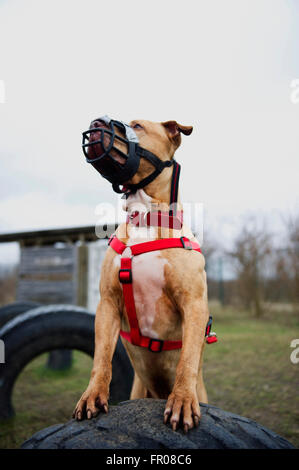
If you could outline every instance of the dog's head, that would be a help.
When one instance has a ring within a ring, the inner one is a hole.
[[[104,176],[109,173],[117,172],[117,168],[119,168],[127,163],[130,150],[130,144],[127,139],[133,136],[137,145],[155,155],[160,161],[171,161],[176,150],[181,143],[181,134],[190,135],[193,129],[193,126],[183,126],[175,121],[155,122],[140,119],[131,121],[128,125],[123,126],[113,125],[114,139],[111,133],[111,124],[105,119],[101,118],[93,121],[90,126],[89,142],[86,153],[90,163],[97,158],[97,164],[96,169]],[[136,184],[153,171],[153,165],[147,158],[140,158],[140,162],[136,167],[135,173],[131,172],[130,178],[126,181],[120,183]],[[110,156],[106,156],[105,152],[111,147],[109,151]]]
[[[155,122],[144,120],[132,120],[130,125],[136,133],[139,139],[140,146],[148,150],[159,157],[163,161],[172,159],[176,150],[181,145],[181,132],[185,135],[191,135],[193,128],[192,126],[183,126],[175,121]]]

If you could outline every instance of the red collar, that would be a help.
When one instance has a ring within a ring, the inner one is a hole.
[[[162,227],[179,230],[183,227],[183,211],[177,211],[176,216],[171,215],[166,211],[142,212],[136,211],[132,212],[130,216],[128,213],[127,217],[126,222],[138,227],[152,226],[155,227]]]

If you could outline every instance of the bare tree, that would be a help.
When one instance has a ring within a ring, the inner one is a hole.
[[[272,249],[271,244],[271,235],[264,229],[258,229],[256,221],[253,225],[249,220],[241,229],[234,242],[234,246],[233,250],[229,251],[228,255],[234,259],[237,275],[238,290],[240,298],[246,308],[253,308],[256,316],[260,317],[263,312],[262,306],[265,269],[267,258],[270,254]]]
[[[287,267],[288,275],[290,283],[290,287],[291,299],[294,305],[298,307],[299,299],[299,213],[295,216],[290,216],[286,222],[287,242],[287,252],[288,258]]]
[[[217,251],[217,247],[215,243],[211,238],[210,234],[207,234],[205,230],[205,234],[203,242],[203,252],[205,257],[206,269],[209,270],[210,264],[212,261],[212,259],[216,252]]]

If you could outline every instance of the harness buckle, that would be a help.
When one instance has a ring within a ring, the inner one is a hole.
[[[155,353],[158,353],[162,351],[164,343],[164,340],[154,339],[150,338],[150,341],[148,345],[148,350]],[[152,349],[153,342],[154,343],[158,343],[159,345],[159,349]]]
[[[131,269],[120,269],[119,272],[119,281],[123,284],[131,284],[132,282],[132,273]]]
[[[109,247],[111,243],[116,236],[114,233],[109,239],[108,244]]]
[[[211,344],[217,342],[218,340],[217,336],[215,332],[211,331],[212,325],[212,316],[209,316],[209,319],[206,328],[205,334],[206,342],[207,344]]]
[[[207,337],[210,334],[212,325],[212,317],[210,314],[208,322],[206,326],[205,336]]]
[[[208,336],[206,338],[206,342],[207,344],[211,344],[217,342],[218,340],[217,336],[215,332],[210,332]]]
[[[188,239],[187,238],[185,242],[184,237],[180,237],[180,239],[184,249],[191,250],[193,249],[191,243],[192,242]],[[187,241],[190,244],[186,244]]]

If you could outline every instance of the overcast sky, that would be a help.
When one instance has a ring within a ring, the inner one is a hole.
[[[221,238],[229,237],[238,226],[241,216],[255,213],[267,217],[276,228],[281,213],[294,212],[298,206],[299,101],[291,100],[292,82],[299,78],[299,2],[295,0],[150,0],[79,1],[59,0],[0,0],[0,79],[5,85],[5,102],[0,105],[0,148],[1,170],[0,203],[0,232],[96,223],[95,206],[101,202],[116,202],[116,196],[107,182],[85,162],[81,149],[81,132],[87,128],[91,120],[104,114],[127,121],[140,118],[158,121],[174,119],[182,124],[195,126],[191,137],[184,137],[176,159],[182,164],[181,193],[183,201],[203,202],[206,225]],[[14,258],[16,250],[6,246],[0,249],[1,261]]]

